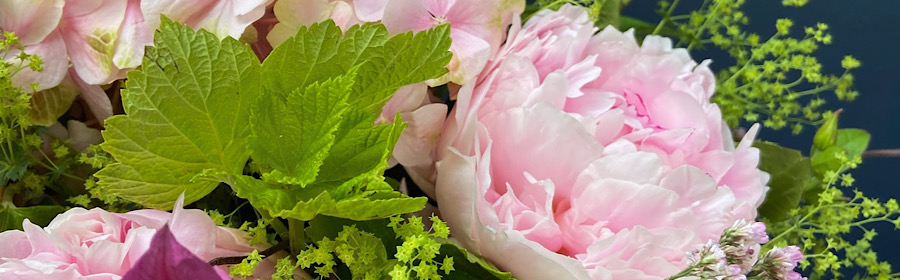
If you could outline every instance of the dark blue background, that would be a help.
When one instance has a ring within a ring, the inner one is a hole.
[[[851,103],[838,102],[831,93],[823,94],[829,101],[827,105],[829,109],[843,108],[839,126],[861,128],[871,132],[872,138],[869,149],[900,148],[900,89],[900,23],[900,0],[867,0],[863,1],[831,0],[812,0],[803,8],[783,7],[778,0],[747,1],[743,9],[751,20],[748,30],[760,34],[763,39],[774,33],[774,22],[779,18],[792,18],[795,23],[793,31],[802,34],[801,26],[811,26],[819,22],[828,23],[833,39],[832,44],[819,49],[816,53],[826,72],[837,74],[841,72],[840,61],[844,55],[850,54],[862,61],[863,67],[855,70],[856,86],[861,95]],[[866,158],[861,166],[852,172],[857,181],[853,185],[871,197],[878,197],[883,201],[889,198],[900,198],[900,158]],[[873,243],[881,258],[892,263],[895,272],[900,269],[900,231],[896,231],[891,224],[883,223],[875,227],[880,233]],[[780,131],[762,130],[759,138],[776,142],[805,152],[809,150],[814,129],[807,129],[802,135],[794,136],[787,130]],[[622,14],[658,23],[660,16],[655,13],[657,0],[633,0]],[[692,51],[695,61],[710,57],[714,62],[711,68],[724,67],[731,60],[716,51]],[[681,1],[680,8],[687,10],[698,8],[702,0]]]

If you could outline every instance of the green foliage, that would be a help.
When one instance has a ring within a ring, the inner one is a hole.
[[[660,13],[664,16],[654,33],[658,33],[668,26],[676,29],[681,38],[680,44],[688,49],[712,45],[730,54],[736,61],[735,65],[721,70],[717,75],[717,92],[712,99],[722,109],[723,117],[730,126],[737,126],[740,121],[760,122],[768,128],[777,129],[788,127],[796,134],[800,133],[805,125],[821,124],[823,116],[820,110],[826,101],[819,94],[832,90],[839,100],[854,100],[858,94],[852,87],[854,77],[849,71],[860,66],[860,62],[849,55],[840,63],[845,70],[840,76],[822,73],[821,64],[812,53],[822,44],[831,44],[832,37],[827,32],[828,26],[823,23],[803,29],[803,35],[798,38],[791,31],[793,22],[787,18],[776,21],[774,34],[764,40],[760,35],[743,31],[749,20],[741,10],[744,0],[704,0],[700,8],[687,15],[672,15],[679,1],[660,1]],[[801,6],[807,2],[786,0],[782,3],[787,6]]]
[[[508,272],[502,272],[489,261],[477,255],[466,250],[455,243],[448,241],[444,241],[441,247],[440,254],[447,257],[453,258],[453,264],[454,270],[444,277],[444,279],[453,280],[479,279],[490,280],[509,280],[516,279]]]
[[[760,162],[758,168],[770,174],[768,185],[770,189],[766,196],[766,201],[757,209],[761,215],[771,221],[782,221],[791,217],[790,211],[799,205],[803,191],[808,184],[817,182],[812,172],[809,158],[803,156],[799,151],[783,147],[771,142],[757,141],[753,145],[760,150]]]
[[[229,276],[233,278],[238,277],[245,280],[252,276],[256,268],[259,264],[263,257],[259,254],[257,250],[253,250],[253,252],[245,258],[239,263],[235,265],[230,268]]]
[[[96,173],[100,186],[118,196],[150,207],[171,208],[180,194],[185,193],[185,203],[195,202],[213,190],[219,182],[193,179],[198,174],[208,169],[225,171],[240,175],[249,155],[245,143],[249,133],[249,106],[258,95],[259,63],[249,47],[231,38],[220,41],[214,34],[204,31],[195,31],[166,19],[162,24],[152,47],[148,47],[141,69],[128,73],[128,80],[122,93],[123,103],[126,114],[112,117],[107,120],[102,147],[117,160]]]
[[[820,145],[814,145],[810,162],[814,180],[810,187],[806,188],[800,206],[791,210],[787,219],[779,221],[767,216],[762,219],[767,223],[769,233],[775,236],[765,247],[793,245],[801,245],[805,258],[801,263],[801,267],[812,271],[811,279],[822,278],[849,278],[843,275],[845,268],[858,267],[865,269],[865,275],[856,275],[864,279],[892,279],[898,275],[893,273],[889,263],[879,260],[870,243],[876,235],[875,231],[869,228],[873,222],[890,222],[900,229],[900,207],[894,198],[884,202],[866,197],[857,189],[847,189],[853,185],[853,177],[846,172],[856,167],[861,161],[861,155],[867,146],[870,136],[865,131],[857,129],[837,129],[835,121],[830,121],[821,127],[816,138]],[[848,239],[848,235],[855,231],[863,233],[862,238],[856,239]],[[844,258],[837,258],[842,253]],[[848,197],[848,191],[853,193]]]
[[[31,223],[33,223],[39,226],[46,226],[56,215],[65,211],[64,207],[53,205],[47,205],[45,206],[17,207],[11,206],[0,206],[0,231],[3,231],[13,229],[22,230],[22,223],[25,219],[29,219]]]

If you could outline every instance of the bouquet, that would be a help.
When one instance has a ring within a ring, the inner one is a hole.
[[[840,61],[844,73],[825,73],[813,52],[832,41],[825,24],[797,28],[789,18],[776,21],[770,34],[749,33],[742,0],[705,0],[699,5],[665,1],[640,9],[656,9],[661,17],[656,23],[623,14],[631,0],[210,0],[192,1],[170,0],[11,0],[0,3],[0,151],[0,278],[5,279],[651,279],[894,279],[900,275],[872,249],[873,223],[900,224],[898,201],[872,199],[853,187],[851,172],[860,163],[871,136],[864,130],[838,126],[840,112],[825,103],[826,93],[848,102],[857,96],[851,71],[862,64],[850,55]],[[767,130],[816,131],[806,152],[761,140]],[[713,63],[698,56],[700,48],[721,50],[733,57],[733,63]],[[803,6],[807,1],[785,1],[776,6]]]

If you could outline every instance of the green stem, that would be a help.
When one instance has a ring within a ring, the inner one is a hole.
[[[292,254],[299,254],[302,250],[306,249],[305,225],[305,221],[301,221],[296,219],[289,218],[288,220],[290,249]]]
[[[667,22],[671,19],[670,15],[675,12],[674,11],[680,0],[674,0],[670,5],[669,9],[663,15],[663,17],[655,28],[651,34],[652,35],[657,35],[660,30],[664,27],[666,22]]]

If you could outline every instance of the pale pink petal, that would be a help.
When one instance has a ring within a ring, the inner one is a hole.
[[[74,67],[68,71],[73,80],[81,92],[81,97],[87,104],[94,117],[102,122],[108,117],[112,116],[112,105],[110,99],[102,89],[98,86],[89,84],[81,79],[82,78],[75,73]]]
[[[0,2],[0,29],[14,32],[22,44],[26,46],[40,43],[56,29],[63,13],[63,7],[66,1],[64,0],[6,0]]]
[[[387,4],[388,0],[354,0],[353,5],[355,9],[356,16],[361,20],[367,22],[373,22],[382,20],[385,8]]]
[[[66,46],[62,36],[58,31],[54,31],[47,36],[45,40],[37,44],[25,46],[24,50],[27,54],[36,55],[42,58],[42,71],[33,71],[24,65],[22,69],[13,76],[13,85],[31,91],[31,84],[38,84],[37,91],[48,89],[57,86],[64,79],[69,62],[66,53]],[[18,49],[6,54],[8,55],[4,58],[8,61],[16,61],[13,63],[20,63],[14,57],[19,54]]]
[[[447,108],[445,104],[428,104],[412,112],[402,114],[403,120],[409,123],[408,128],[402,133],[395,146],[393,155],[399,163],[405,166],[414,166],[430,164],[433,160],[431,154],[436,146],[441,129],[447,113]]]
[[[60,31],[65,41],[68,55],[78,76],[85,82],[92,85],[106,84],[114,80],[124,77],[124,72],[113,64],[113,59],[119,39],[119,29],[125,18],[128,2],[117,0],[100,0],[96,1],[73,2],[66,6],[60,27]]]

